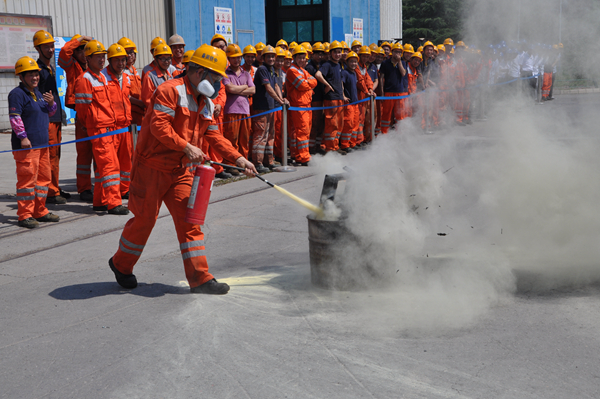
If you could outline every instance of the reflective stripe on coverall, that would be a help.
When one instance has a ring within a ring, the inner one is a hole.
[[[183,260],[186,276],[190,287],[196,287],[212,279],[204,252],[204,236],[199,226],[184,222],[185,214],[193,180],[193,176],[185,165],[190,161],[182,151],[188,142],[195,146],[199,146],[201,140],[208,141],[212,147],[230,159],[238,159],[241,155],[234,150],[229,141],[219,134],[215,121],[205,117],[198,112],[204,108],[204,97],[195,98],[189,79],[186,75],[183,79],[170,80],[159,87],[151,99],[150,108],[144,119],[135,156],[130,191],[129,208],[135,216],[127,222],[119,241],[119,248],[113,258],[114,266],[124,274],[131,274],[135,265],[142,253],[157,218],[162,202],[167,206],[173,218]]]
[[[158,86],[167,81],[173,78],[172,74],[168,70],[165,72],[161,71],[156,64],[156,61],[151,61],[153,62],[147,66],[151,67],[143,74],[142,81],[141,99],[145,103],[147,108],[149,106],[152,95]]]
[[[15,160],[17,176],[16,192],[18,207],[17,214],[19,220],[24,220],[30,218],[40,218],[48,214],[48,210],[45,205],[48,193],[48,185],[50,184],[51,174],[49,151],[48,147],[42,149],[26,150],[13,152],[13,156]]]

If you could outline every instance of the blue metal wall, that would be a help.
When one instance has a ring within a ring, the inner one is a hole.
[[[331,41],[336,40],[340,41],[345,40],[345,34],[353,34],[353,18],[363,18],[363,23],[364,37],[363,42],[367,45],[374,42],[376,43],[379,38],[380,26],[380,9],[379,0],[330,0],[330,14],[331,22],[330,26],[331,34]]]
[[[233,19],[234,39],[242,48],[249,44],[253,45],[259,41],[266,42],[265,17],[265,7],[264,0],[175,0],[175,10],[177,33],[184,37],[186,44],[186,49],[195,49],[204,43],[208,43],[214,34],[214,7],[232,8],[233,12]]]

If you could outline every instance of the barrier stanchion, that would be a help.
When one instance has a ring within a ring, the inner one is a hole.
[[[375,132],[376,127],[375,116],[376,109],[375,104],[375,95],[372,95],[370,101],[370,107],[371,113],[370,111],[371,127],[371,141],[374,141],[375,137],[376,137]]]
[[[293,172],[297,170],[295,168],[287,165],[288,156],[287,153],[287,141],[288,137],[287,124],[287,113],[289,105],[283,103],[282,108],[282,151],[281,158],[282,162],[281,166],[274,168],[275,172]]]
[[[542,90],[543,80],[542,73],[538,73],[536,85],[536,105],[542,105],[544,104],[542,100]]]
[[[132,135],[133,149],[133,153],[135,153],[138,135],[138,131],[137,126],[136,124],[131,124],[129,127],[129,131]]]

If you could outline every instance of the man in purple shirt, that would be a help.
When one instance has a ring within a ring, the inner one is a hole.
[[[227,97],[224,109],[224,125],[223,134],[231,143],[235,149],[241,153],[243,157],[248,158],[250,133],[251,129],[249,97],[255,94],[255,86],[251,75],[241,67],[242,52],[240,48],[237,44],[231,44],[227,47],[226,52],[230,66],[226,70],[227,77],[222,80],[227,93]],[[228,172],[234,175],[240,175],[236,169],[229,169]],[[235,160],[224,159],[224,163],[235,164]]]

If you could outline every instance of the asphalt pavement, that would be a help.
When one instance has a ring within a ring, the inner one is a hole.
[[[135,271],[140,285],[132,291],[119,288],[106,262],[115,253],[123,226],[129,217],[93,213],[90,204],[79,202],[75,193],[67,205],[48,205],[51,211],[61,216],[61,221],[28,231],[16,225],[15,168],[11,154],[0,154],[0,398],[479,398],[596,398],[600,391],[600,289],[596,284],[546,292],[520,292],[499,299],[486,313],[465,324],[443,329],[405,330],[391,307],[366,308],[360,304],[385,302],[389,291],[332,291],[311,286],[306,210],[256,179],[246,179],[214,187],[204,230],[209,267],[218,280],[230,284],[231,292],[224,296],[191,295],[185,281],[182,260],[171,217],[164,206]],[[266,178],[303,198],[317,204],[323,180],[322,161],[315,166],[299,167],[292,173],[267,173]],[[552,115],[552,107],[569,109],[575,120],[597,109],[600,95],[558,95],[556,100],[539,108]],[[63,146],[60,183],[66,191],[75,192],[75,146]],[[504,115],[498,112],[487,120],[449,132],[463,138],[488,140],[490,124]],[[10,134],[0,134],[0,149],[10,149]],[[74,139],[72,131],[66,130],[62,141]]]

